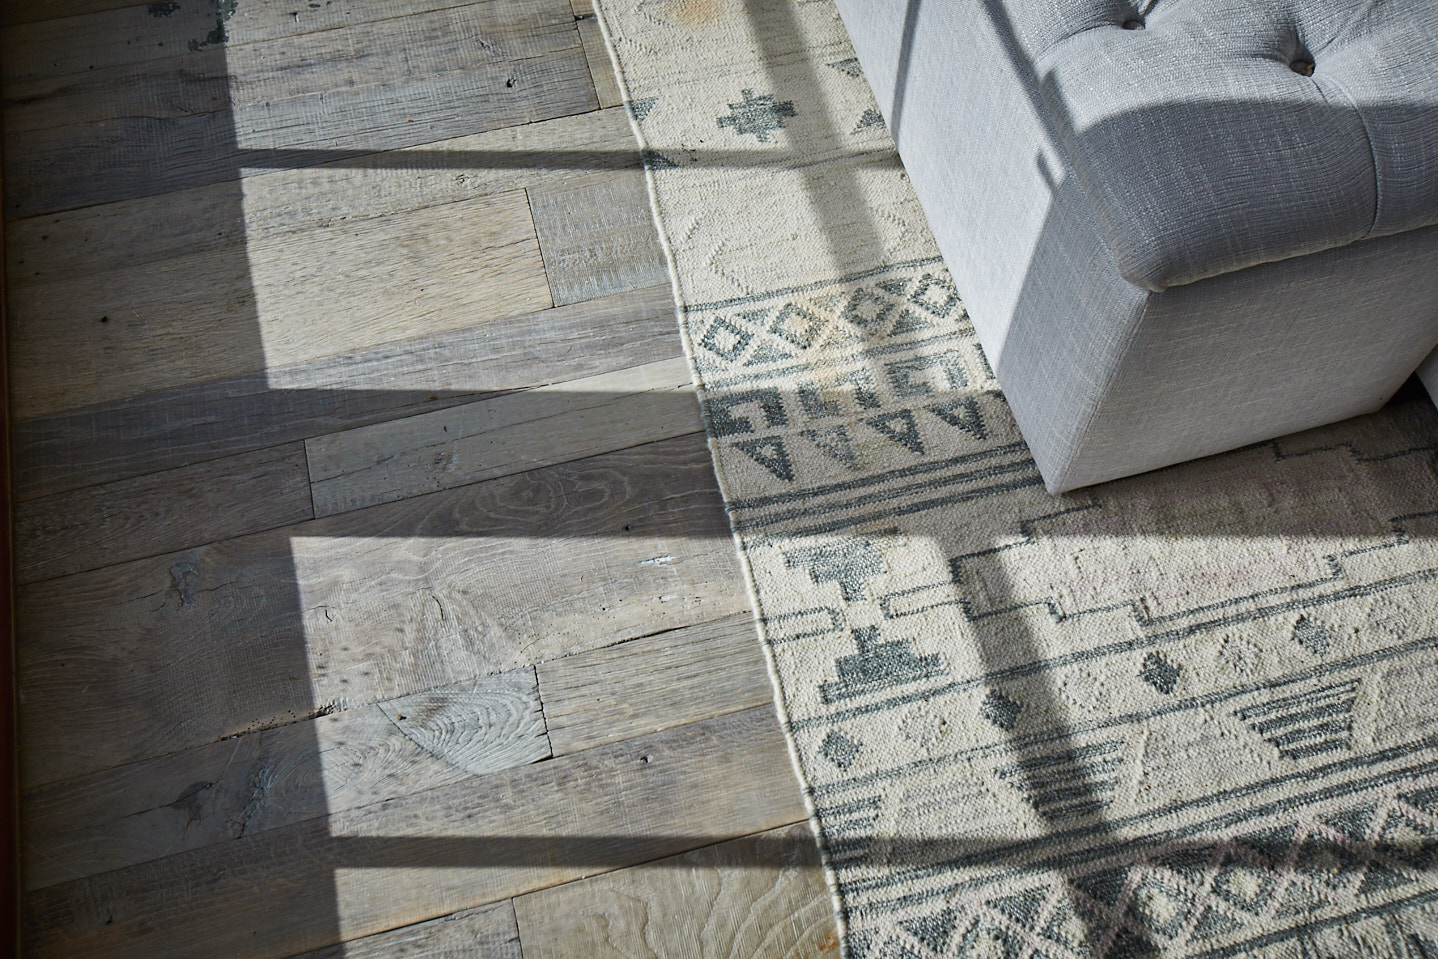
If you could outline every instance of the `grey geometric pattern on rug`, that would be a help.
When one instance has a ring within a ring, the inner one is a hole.
[[[850,957],[1105,959],[1145,956],[1438,957],[1438,415],[1420,403],[1063,497],[1047,495],[910,189],[846,36],[828,0],[604,0],[601,12],[644,154],[722,492],[752,586],[782,722],[793,744]]]

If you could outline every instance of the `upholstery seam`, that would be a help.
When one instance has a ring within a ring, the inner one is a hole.
[[[1363,130],[1370,152],[1370,158],[1373,170],[1374,198],[1373,216],[1363,238],[1373,237],[1382,208],[1382,198],[1379,160],[1373,135],[1363,111],[1341,82],[1335,79],[1327,79],[1344,98],[1358,119]],[[1334,106],[1320,82],[1315,81],[1314,85],[1326,104]]]
[[[1092,431],[1100,410],[1111,393],[1114,386],[1120,379],[1123,368],[1123,360],[1129,353],[1138,339],[1141,327],[1151,308],[1152,298],[1162,294],[1135,286],[1144,296],[1143,305],[1137,316],[1131,323],[1114,354],[1118,359],[1095,393],[1095,399],[1075,435],[1075,441],[1070,445],[1058,470],[1058,475],[1063,476],[1080,458],[1080,450]],[[1067,487],[1064,491],[1079,487]]]

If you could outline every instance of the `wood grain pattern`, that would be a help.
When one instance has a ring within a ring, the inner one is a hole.
[[[591,15],[576,19],[591,77],[595,85],[597,98],[601,107],[615,107],[623,103],[623,97],[613,63],[605,44],[597,18]]]
[[[207,252],[90,275],[82,283],[66,280],[18,285],[10,305],[18,317],[11,340],[16,414],[21,418],[52,415],[72,408],[243,373],[434,332],[463,328],[486,318],[513,315],[551,305],[524,193],[518,191],[250,244],[245,258]]]
[[[579,655],[541,663],[538,670],[550,740],[556,754],[564,754],[767,703],[772,697],[770,682],[752,616],[744,613],[712,622],[672,630]]]
[[[25,840],[24,885],[27,891],[129,866],[467,780],[499,770],[538,761],[550,755],[532,667],[373,705],[334,713],[42,786],[24,794]]]
[[[57,416],[17,422],[14,427],[17,496],[25,499],[469,402],[486,395],[653,362],[679,355],[671,293],[666,285],[573,306],[492,320],[479,325],[210,382],[148,394],[117,403],[94,405]]]
[[[514,190],[560,183],[578,174],[617,169],[642,169],[625,111],[612,108],[379,153],[334,152],[335,159],[313,167],[247,169],[242,184],[210,184],[8,223],[7,281],[15,283],[75,280],[116,269],[168,262],[177,256],[213,252],[244,258],[247,244]]]
[[[530,203],[555,304],[572,303],[665,282],[669,274],[650,211],[644,177],[637,171],[619,171],[580,176],[562,185],[538,187],[529,191]]]
[[[15,569],[17,582],[24,583],[73,573],[299,522],[313,517],[304,446],[296,443],[16,503],[15,509],[16,533]]]
[[[676,956],[721,957],[728,959],[810,959],[840,956],[839,941],[814,839],[806,822],[683,854],[672,859],[638,866],[520,896],[513,901],[526,959],[571,959],[576,956],[663,959]]]
[[[332,150],[377,152],[596,109],[598,105],[572,14],[565,0],[490,0],[473,4],[230,47],[220,43],[183,56],[9,83],[5,115],[7,202],[15,216],[25,216],[236,179],[244,166],[307,166],[333,159]]]
[[[799,821],[806,815],[773,710],[764,707],[674,729],[661,734],[489,775],[482,790],[466,782],[188,853],[39,890],[27,896],[27,938],[32,956],[144,956],[150,959],[190,955],[196,940],[219,954],[238,956],[282,955],[332,944],[316,938],[354,938],[580,878]]]
[[[302,954],[291,959],[482,959],[524,959],[511,900],[501,902],[425,921]]]
[[[637,368],[615,371],[313,439],[306,443],[316,513],[324,516],[652,442],[703,431],[687,361],[678,357]]]
[[[712,620],[748,608],[703,436],[695,435],[24,587],[17,598],[20,681],[28,693],[21,749],[25,788],[308,717],[331,703],[354,706],[430,689],[663,630]]]
[[[87,0],[91,9],[74,9],[59,20],[54,17],[16,24],[5,32],[0,70],[6,84],[178,57],[197,56],[232,50],[243,44],[293,37],[338,28],[352,28],[377,21],[472,4],[475,0],[332,0],[326,3],[294,3],[289,0],[246,0],[228,12],[218,1],[129,4],[103,9],[106,0]],[[223,41],[215,32],[223,27]]]

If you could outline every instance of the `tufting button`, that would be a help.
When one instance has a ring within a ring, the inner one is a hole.
[[[1312,61],[1304,59],[1295,59],[1289,65],[1291,70],[1305,77],[1312,76],[1314,72],[1315,65]]]
[[[1144,29],[1145,25],[1142,19],[1136,18],[1131,18],[1122,22],[1122,28],[1126,30],[1139,30]]]

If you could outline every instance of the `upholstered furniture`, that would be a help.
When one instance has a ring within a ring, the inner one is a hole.
[[[1058,492],[1167,465],[1373,410],[1394,392],[1438,343],[1438,2],[1429,0],[1159,0],[1135,5],[1124,0],[837,0],[856,50],[991,362],[1050,490]]]

